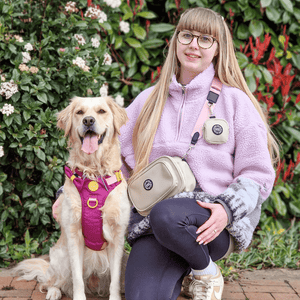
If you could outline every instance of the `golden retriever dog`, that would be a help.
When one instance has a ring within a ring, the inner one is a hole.
[[[67,108],[58,113],[57,126],[64,131],[68,138],[69,152],[69,158],[67,165],[73,176],[66,176],[63,192],[59,197],[56,203],[56,217],[61,227],[61,235],[58,241],[49,251],[50,262],[41,258],[36,258],[25,260],[17,265],[14,269],[14,273],[22,275],[20,279],[30,280],[37,279],[41,284],[41,289],[47,289],[46,300],[56,300],[62,298],[62,292],[76,300],[86,300],[85,292],[96,292],[103,297],[109,288],[109,300],[120,300],[120,281],[121,265],[124,249],[124,238],[129,220],[130,210],[130,204],[127,194],[127,185],[126,180],[115,173],[120,170],[122,164],[118,137],[120,128],[127,120],[126,110],[115,103],[111,97],[82,98],[74,97]],[[105,240],[102,245],[100,251],[93,250],[87,246],[83,232],[83,211],[85,203],[81,199],[79,192],[75,183],[79,173],[81,182],[87,180],[93,183],[87,189],[94,190],[103,185],[107,190],[110,178],[115,179],[115,187],[110,191],[102,207],[96,207],[97,200],[90,197],[86,203],[91,208],[95,208],[102,216],[101,223],[92,224],[92,228],[99,228],[103,222],[102,233]]]

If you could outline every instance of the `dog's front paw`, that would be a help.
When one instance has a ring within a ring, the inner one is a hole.
[[[77,293],[75,294],[74,292],[73,300],[86,300],[86,298],[85,293]]]
[[[49,300],[56,300],[61,299],[62,295],[60,289],[59,289],[55,287],[50,287],[48,290],[48,292],[46,296],[46,299]]]
[[[122,300],[121,295],[119,294],[110,294],[109,299],[110,300]]]

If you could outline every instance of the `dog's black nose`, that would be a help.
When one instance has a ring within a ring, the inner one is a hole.
[[[90,126],[94,124],[95,122],[95,118],[91,116],[88,116],[83,119],[83,124],[86,126]]]

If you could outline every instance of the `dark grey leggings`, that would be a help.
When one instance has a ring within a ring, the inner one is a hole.
[[[227,230],[222,231],[217,238],[207,245],[200,245],[195,241],[197,236],[196,231],[210,216],[210,210],[200,207],[194,199],[184,198],[174,198],[165,200],[155,205],[150,214],[150,219],[153,235],[142,236],[135,241],[132,248],[126,268],[125,281],[125,294],[126,300],[168,300],[166,299],[176,300],[179,295],[183,278],[189,273],[191,268],[198,270],[205,269],[208,265],[210,256],[214,262],[223,257],[229,248],[230,239]]]

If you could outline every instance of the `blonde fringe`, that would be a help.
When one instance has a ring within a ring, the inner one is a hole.
[[[267,130],[268,148],[273,166],[279,162],[279,147],[267,121],[267,112],[263,110],[261,106],[248,87],[237,61],[230,32],[224,19],[218,14],[208,9],[197,7],[199,8],[189,9],[183,13],[171,40],[169,50],[158,82],[149,96],[136,122],[133,133],[133,146],[135,157],[136,165],[131,176],[130,181],[134,179],[142,169],[148,165],[155,135],[158,127],[165,103],[169,94],[169,85],[174,74],[179,75],[179,65],[176,55],[176,42],[178,30],[185,29],[200,31],[210,34],[216,37],[219,43],[219,49],[222,49],[213,61],[215,68],[216,75],[223,84],[237,88],[245,92],[251,100],[265,124]]]

